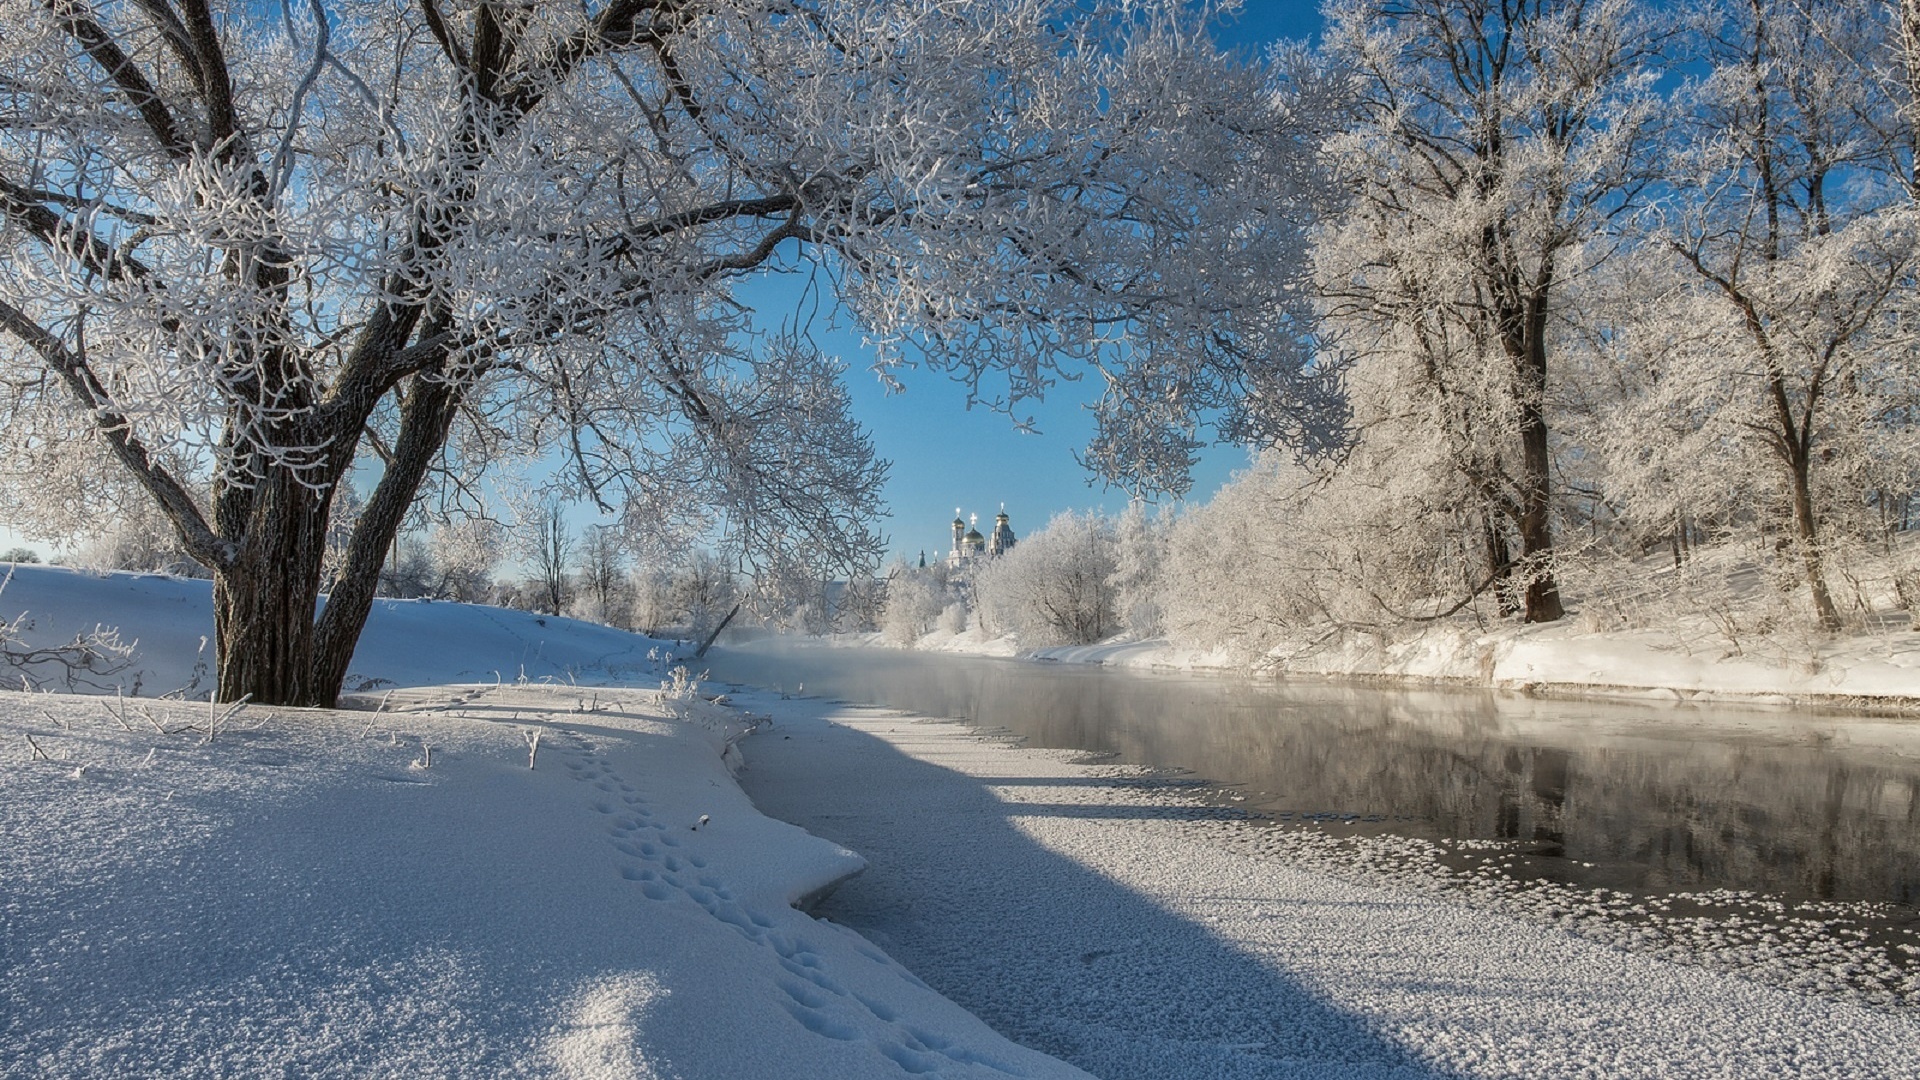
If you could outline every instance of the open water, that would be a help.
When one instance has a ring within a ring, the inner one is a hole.
[[[1357,833],[1387,832],[1443,841],[1501,841],[1516,874],[1635,892],[1741,890],[1798,900],[1882,902],[1910,909],[1920,904],[1920,721],[1739,707],[1532,698],[1498,693],[1115,671],[1095,667],[907,652],[767,643],[716,650],[704,661],[712,679],[877,705],[999,729],[1038,747],[1070,748],[1190,778],[1235,804],[1285,825]]]

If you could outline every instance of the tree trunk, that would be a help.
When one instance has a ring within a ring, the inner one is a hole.
[[[377,590],[379,564],[413,502],[417,489],[445,441],[460,395],[443,381],[417,380],[402,398],[400,430],[390,460],[356,525],[339,579],[319,620],[312,676],[314,704],[331,707],[336,701]]]
[[[1825,580],[1819,548],[1817,525],[1810,489],[1810,463],[1802,453],[1791,464],[1794,526],[1797,542],[1819,625],[1829,633],[1841,630],[1841,620]]]
[[[1524,620],[1529,623],[1552,622],[1564,617],[1564,610],[1550,562],[1553,550],[1549,511],[1549,459],[1546,427],[1534,408],[1528,407],[1529,416],[1522,429],[1524,475],[1521,512],[1516,522],[1521,540],[1521,563],[1527,578],[1524,605]]]
[[[1495,585],[1495,595],[1498,613],[1503,617],[1517,613],[1518,609],[1507,586],[1512,570],[1512,559],[1505,535],[1499,524],[1500,518],[1494,510],[1488,510],[1482,514],[1483,536],[1487,560],[1487,576]]]
[[[249,694],[255,703],[295,705],[331,704],[334,689],[325,690],[323,701],[313,683],[314,622],[330,497],[300,484],[282,470],[275,470],[271,477],[261,480],[250,501],[252,529],[234,565],[216,570],[214,586],[216,701],[235,701]]]
[[[1545,410],[1547,376],[1546,327],[1546,296],[1543,290],[1529,299],[1526,312],[1523,339],[1510,343],[1510,353],[1519,362],[1522,460],[1521,503],[1516,521],[1521,543],[1521,565],[1527,576],[1523,619],[1529,623],[1555,622],[1565,615],[1552,566],[1553,544],[1550,521],[1550,474],[1551,460]]]

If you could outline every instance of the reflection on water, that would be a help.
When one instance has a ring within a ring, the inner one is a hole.
[[[1036,745],[1110,753],[1129,763],[1184,770],[1240,789],[1248,803],[1285,820],[1426,837],[1526,841],[1535,873],[1637,891],[1736,888],[1795,898],[1920,902],[1920,724],[1860,717],[1796,715],[1777,711],[1527,699],[1489,693],[1136,674],[1082,667],[877,650],[762,646],[715,651],[708,663],[712,678],[875,704],[1007,729]]]

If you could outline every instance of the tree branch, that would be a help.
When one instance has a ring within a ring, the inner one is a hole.
[[[46,0],[48,10],[59,22],[62,29],[72,37],[98,66],[103,69],[168,154],[175,158],[185,157],[192,152],[192,145],[153,85],[103,26],[94,19],[82,0]]]
[[[236,555],[236,546],[214,534],[189,493],[166,469],[154,461],[143,443],[133,434],[130,421],[114,406],[110,396],[82,357],[16,307],[0,299],[0,326],[40,355],[49,368],[58,374],[107,446],[157,502],[175,527],[188,552],[211,568],[230,566]]]

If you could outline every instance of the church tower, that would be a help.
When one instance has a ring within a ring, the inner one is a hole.
[[[1000,510],[995,519],[995,524],[991,534],[986,543],[986,554],[995,556],[1007,553],[1015,546],[1016,540],[1009,523],[1009,518],[1002,503]]]

